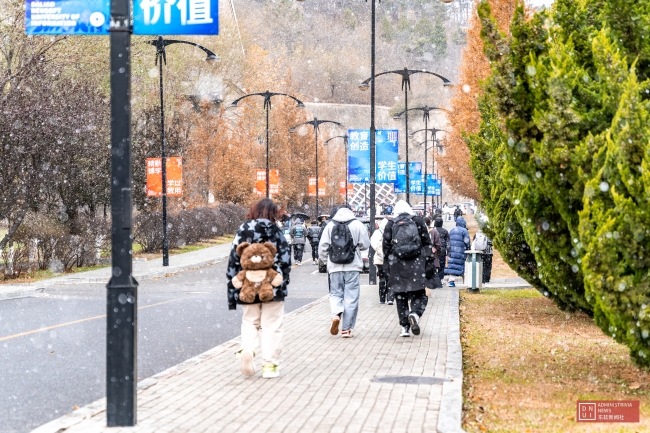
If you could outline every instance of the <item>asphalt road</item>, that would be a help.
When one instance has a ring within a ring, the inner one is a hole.
[[[80,407],[105,396],[105,287],[102,283],[48,288],[43,296],[0,301],[0,433],[25,432],[72,411],[74,406]],[[144,379],[202,353],[239,335],[241,309],[228,312],[225,285],[225,261],[215,265],[165,278],[141,282],[138,295],[138,379]],[[308,260],[311,256],[308,246],[304,264],[293,269],[285,308],[288,313],[327,294],[327,276],[317,272],[317,267]],[[362,284],[367,284],[367,276],[363,276]]]

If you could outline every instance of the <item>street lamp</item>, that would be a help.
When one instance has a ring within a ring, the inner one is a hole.
[[[269,186],[270,182],[269,171],[269,112],[272,107],[271,98],[275,96],[284,96],[296,100],[298,108],[304,108],[305,106],[303,102],[291,95],[283,93],[273,92],[268,91],[261,93],[253,93],[245,95],[232,102],[229,108],[235,108],[242,99],[254,96],[260,96],[264,98],[264,107],[266,114],[266,151],[265,155],[266,161],[266,198],[269,198]]]
[[[399,120],[402,115],[410,111],[423,111],[423,119],[425,126],[424,130],[425,132],[425,143],[427,140],[428,122],[430,118],[430,112],[435,110],[449,111],[443,108],[435,107],[429,107],[427,104],[423,107],[417,107],[405,110],[395,115],[392,119]],[[406,155],[407,197],[407,201],[408,201],[410,189],[409,180],[408,155],[408,138],[413,136],[413,134],[408,135],[408,129],[406,132],[407,136]],[[425,175],[424,208],[424,216],[426,216],[426,203],[427,199],[426,195],[427,187],[427,180]],[[425,153],[425,172],[426,170],[426,151]],[[408,114],[404,117],[408,118]]]
[[[425,157],[424,164],[425,168],[424,177],[425,181],[424,190],[424,216],[426,216],[427,207],[426,200],[428,189],[428,183],[427,174],[428,176],[427,167],[427,151],[432,148],[437,148],[441,151],[442,147],[439,143],[439,140],[436,139],[436,132],[443,132],[443,130],[434,128],[427,130],[433,133],[432,140],[428,140],[425,137],[425,141],[418,144],[419,145],[425,144],[424,157]],[[426,129],[421,129],[411,134],[411,138],[413,138],[414,134],[418,132],[425,131],[425,135],[427,131]],[[431,146],[427,147],[426,144],[428,141],[432,141],[434,144]],[[433,161],[433,168],[435,173],[435,154],[434,152]]]
[[[345,195],[346,205],[348,205],[348,191],[347,187],[348,177],[348,138],[349,138],[347,134],[344,135],[336,136],[326,140],[324,144],[326,145],[331,141],[337,138],[344,138],[345,154],[345,189],[346,193]]]
[[[371,71],[371,77],[362,82],[359,87],[362,90],[367,90],[369,86],[369,83],[374,86],[374,79],[382,75],[391,74],[395,74],[402,77],[402,90],[404,91],[405,99],[405,112],[409,112],[408,105],[408,92],[411,86],[410,79],[411,75],[421,73],[435,76],[441,79],[445,87],[448,87],[452,86],[451,81],[439,74],[425,70],[411,70],[405,67],[403,70],[396,70],[383,72],[375,75]],[[409,166],[408,139],[408,114],[405,118],[406,144],[406,201],[410,203],[410,178],[408,166]],[[371,162],[371,169],[372,167],[372,160]]]
[[[316,219],[319,215],[319,188],[318,165],[318,136],[319,126],[326,123],[331,123],[336,125],[340,127],[344,127],[344,125],[338,122],[329,120],[320,120],[315,117],[312,121],[308,121],[294,126],[289,129],[289,133],[294,133],[298,127],[305,125],[310,125],[314,128],[315,136],[315,143],[316,151],[315,155],[316,169]]]
[[[166,46],[174,44],[184,44],[194,46],[204,51],[207,56],[206,61],[212,63],[219,60],[219,57],[212,51],[196,43],[181,40],[165,39],[161,35],[157,39],[146,42],[156,47],[156,55],[155,62],[159,67],[160,104],[161,122],[161,152],[162,196],[163,238],[163,266],[169,266],[169,246],[167,230],[167,183],[166,168],[165,137],[164,118],[165,120],[163,89],[163,63],[167,65],[166,56]]]

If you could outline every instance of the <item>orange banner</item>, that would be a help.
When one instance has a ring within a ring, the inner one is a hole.
[[[316,197],[316,177],[309,177],[308,196],[312,197]],[[318,196],[326,196],[326,183],[325,178],[319,178],[318,183]]]
[[[266,194],[266,170],[256,170],[256,182],[255,186],[256,194],[262,196]],[[273,169],[269,171],[270,182],[269,189],[269,195],[279,194],[280,189],[279,186],[280,180],[279,169]]]
[[[346,195],[346,182],[344,181],[340,181],[339,190],[341,197],[345,197]],[[347,192],[348,196],[353,195],[354,195],[354,184],[349,183],[351,184],[347,184]]]
[[[167,196],[182,196],[182,157],[167,157],[166,163]],[[162,158],[146,158],[147,182],[147,196],[162,197]]]

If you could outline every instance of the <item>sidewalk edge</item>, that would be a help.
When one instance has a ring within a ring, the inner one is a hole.
[[[463,374],[462,351],[460,339],[459,291],[453,289],[448,321],[447,344],[446,377],[452,380],[443,383],[442,396],[437,428],[438,433],[466,433],[462,428],[462,416],[463,396],[462,392],[463,382]]]
[[[141,381],[137,383],[137,391],[138,393],[155,385],[165,379],[181,374],[186,371],[191,367],[222,353],[227,350],[231,350],[239,344],[241,336],[236,337],[185,361]],[[44,424],[31,431],[31,433],[62,433],[77,424],[100,413],[105,411],[106,407],[106,398],[104,397],[80,408],[71,413],[58,418]],[[323,297],[311,302],[284,315],[285,320],[290,317],[301,313],[328,299],[329,294]]]

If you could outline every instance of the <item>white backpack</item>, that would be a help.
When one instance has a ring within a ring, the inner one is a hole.
[[[488,239],[486,235],[481,231],[477,231],[474,241],[474,248],[472,248],[476,251],[483,251],[487,249],[488,245]]]

